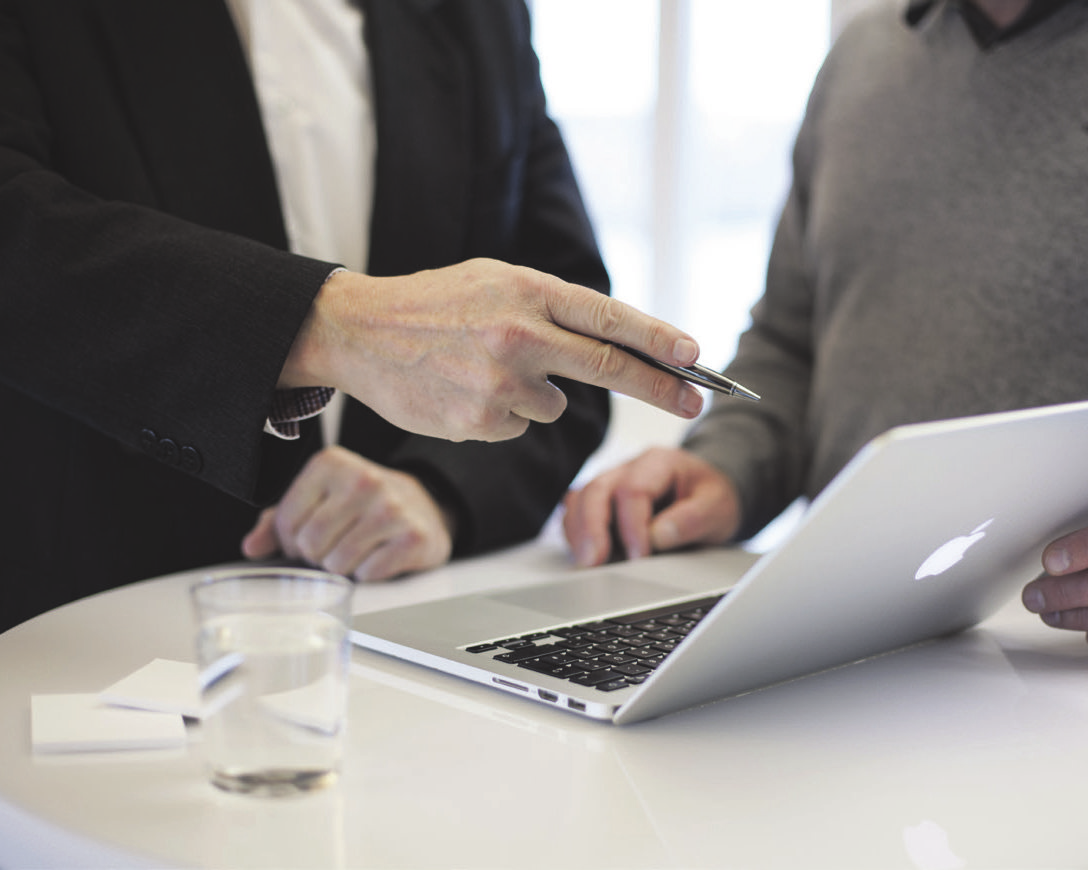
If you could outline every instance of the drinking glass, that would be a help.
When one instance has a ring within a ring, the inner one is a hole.
[[[249,567],[212,572],[191,588],[198,622],[197,651],[202,702],[202,744],[212,784],[227,791],[270,796],[296,794],[324,787],[337,779],[341,767],[346,721],[346,687],[350,645],[347,632],[353,584],[345,578],[314,569]]]

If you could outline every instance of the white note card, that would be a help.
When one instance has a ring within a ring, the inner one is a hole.
[[[159,712],[174,713],[191,718],[201,718],[201,705],[196,664],[157,658],[146,665],[100,692],[98,698],[109,704]]]
[[[96,693],[34,695],[31,699],[31,726],[32,748],[35,753],[52,753],[177,748],[186,745],[186,732],[183,717],[179,714],[113,707],[101,701]]]

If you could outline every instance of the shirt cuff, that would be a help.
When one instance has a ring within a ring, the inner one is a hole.
[[[335,390],[329,387],[306,387],[280,390],[275,391],[268,417],[265,423],[264,432],[285,440],[296,440],[300,433],[300,422],[318,415],[323,411],[333,397]]]

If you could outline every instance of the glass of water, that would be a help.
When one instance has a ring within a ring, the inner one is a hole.
[[[346,578],[316,570],[254,567],[214,571],[191,588],[198,622],[197,655],[203,711],[202,743],[212,784],[227,791],[272,796],[296,794],[330,785],[339,776],[344,742],[349,644],[347,631],[353,584]]]

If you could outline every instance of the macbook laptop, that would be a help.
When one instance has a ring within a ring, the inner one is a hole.
[[[555,581],[461,596],[353,616],[352,641],[360,646],[453,674],[546,705],[618,724],[627,724],[758,689],[963,630],[988,617],[1040,571],[1041,548],[1056,535],[1088,524],[1088,402],[896,427],[867,444],[813,502],[787,540],[743,570],[736,568],[749,560],[737,550],[658,557],[570,573]],[[685,562],[720,563],[721,572],[684,571]]]

